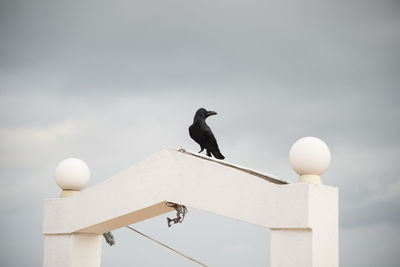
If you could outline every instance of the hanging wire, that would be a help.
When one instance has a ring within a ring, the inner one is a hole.
[[[129,229],[151,240],[167,248],[184,257],[202,266],[207,267],[207,265],[188,256],[166,245],[158,241],[153,238],[148,236],[141,232],[129,226],[125,226]]]
[[[113,234],[111,232],[107,232],[103,234],[104,237],[107,243],[111,246],[113,246],[115,244],[115,240]]]
[[[167,219],[168,227],[172,227],[170,226],[177,223],[182,223],[187,212],[187,210],[186,206],[178,204],[171,202],[167,202],[166,204],[167,206],[175,209],[176,211],[176,218],[170,219],[168,216]]]

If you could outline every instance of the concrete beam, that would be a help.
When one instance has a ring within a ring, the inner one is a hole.
[[[133,223],[153,217],[172,210],[161,203],[168,201],[185,205],[190,207],[244,221],[250,223],[267,227],[304,228],[310,227],[309,216],[309,184],[275,184],[243,171],[223,165],[213,161],[205,160],[172,150],[162,150],[140,163],[94,186],[75,195],[65,198],[45,199],[43,231],[46,234],[56,234],[93,231],[95,233],[100,233],[118,228],[123,224]]]

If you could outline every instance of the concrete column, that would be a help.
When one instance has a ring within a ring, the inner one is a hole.
[[[101,253],[102,243],[101,234],[56,234],[54,235],[45,235],[44,242],[44,248],[43,267],[101,267]]]
[[[339,267],[338,246],[338,231],[336,226],[332,225],[329,227],[322,227],[316,226],[311,229],[271,229],[270,246],[270,267]]]
[[[311,229],[271,229],[270,242],[270,267],[310,267],[314,266],[312,256],[313,256],[312,245],[312,233]]]
[[[338,242],[338,193],[337,188],[320,185],[318,186],[310,186],[308,212],[308,217],[310,228],[303,229],[301,228],[271,228],[271,243],[270,247],[271,267],[339,267]]]
[[[322,185],[320,174],[326,171],[330,163],[331,156],[328,146],[320,139],[313,137],[305,137],[300,139],[291,147],[289,155],[290,162],[294,170],[300,175],[299,183],[309,183],[306,203],[307,227],[304,228],[294,220],[293,225],[289,228],[281,227],[271,228],[271,242],[270,267],[338,267],[338,188]],[[301,211],[293,210],[294,214]]]
[[[44,232],[44,244],[43,267],[101,267],[101,253],[102,243],[101,234],[93,233],[65,233],[51,234]],[[57,166],[55,176],[56,182],[62,190],[61,198],[70,197],[79,193],[81,189],[85,187],[89,181],[90,177],[90,172],[88,166],[81,160],[74,158],[70,158],[63,161]],[[66,217],[73,216],[70,214],[65,214]]]

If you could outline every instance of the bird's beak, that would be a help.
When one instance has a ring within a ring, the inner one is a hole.
[[[217,112],[213,111],[207,111],[207,117],[211,116],[212,115],[217,115]]]

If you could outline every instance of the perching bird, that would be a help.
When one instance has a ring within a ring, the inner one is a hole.
[[[216,115],[217,113],[213,111],[208,111],[204,108],[200,108],[195,114],[193,124],[189,127],[189,131],[191,138],[199,144],[201,149],[199,152],[200,154],[205,148],[207,152],[207,155],[211,157],[211,153],[216,159],[222,159],[226,158],[221,154],[217,142],[211,130],[205,121],[207,117],[212,115]]]

